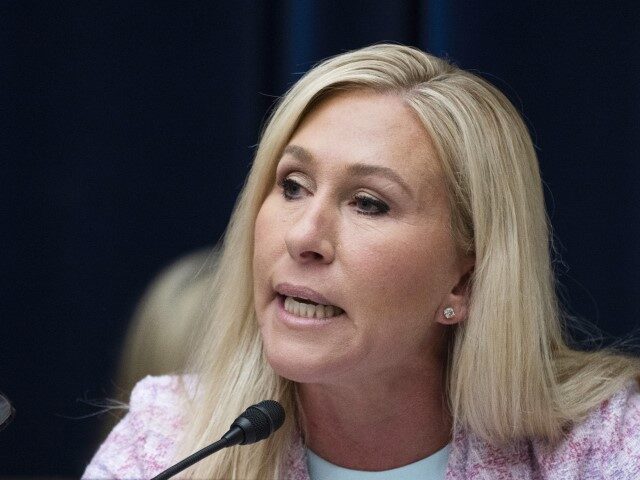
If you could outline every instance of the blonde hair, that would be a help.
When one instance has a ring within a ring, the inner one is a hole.
[[[363,89],[399,95],[415,112],[434,142],[446,177],[452,214],[451,230],[460,247],[476,257],[468,319],[454,328],[447,367],[447,397],[455,428],[464,428],[497,445],[519,438],[541,437],[554,441],[560,438],[564,427],[585,417],[588,411],[613,394],[640,371],[638,360],[606,351],[588,353],[571,350],[565,342],[550,260],[549,230],[536,156],[526,127],[517,111],[500,91],[481,78],[414,48],[384,43],[340,55],[317,65],[295,84],[281,100],[266,125],[250,174],[238,200],[225,236],[218,269],[213,276],[212,307],[189,371],[197,372],[198,384],[189,414],[189,426],[176,456],[176,460],[221,437],[231,421],[248,405],[266,398],[278,399],[289,414],[284,426],[269,440],[252,446],[227,449],[191,468],[192,478],[279,478],[296,426],[295,389],[293,383],[276,375],[264,359],[253,303],[252,267],[254,223],[261,204],[273,186],[277,159],[303,117],[318,101],[336,91]]]

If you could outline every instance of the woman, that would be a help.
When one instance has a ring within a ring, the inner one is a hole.
[[[585,353],[571,350],[565,342],[549,257],[549,233],[536,157],[525,125],[510,102],[488,82],[416,49],[395,45],[376,45],[333,58],[312,69],[285,95],[267,124],[251,171],[228,228],[214,280],[211,316],[193,360],[190,376],[147,378],[134,389],[129,413],[104,444],[85,473],[85,477],[149,477],[221,436],[243,408],[267,397],[280,401],[288,413],[286,424],[271,439],[255,445],[224,450],[185,471],[193,478],[314,478],[377,474],[379,478],[615,478],[636,478],[640,473],[640,396],[635,378],[640,372],[639,360],[604,351]]]

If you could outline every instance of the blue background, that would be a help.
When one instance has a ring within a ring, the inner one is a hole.
[[[92,410],[78,398],[102,398],[111,394],[115,362],[135,303],[154,274],[180,255],[215,243],[223,231],[251,161],[262,120],[277,97],[317,60],[376,42],[393,41],[419,46],[485,76],[503,90],[526,117],[539,155],[559,255],[554,262],[569,310],[605,330],[605,345],[630,333],[639,326],[640,250],[635,244],[640,232],[640,9],[638,2],[450,1],[279,1],[193,2],[3,1],[0,5],[0,139],[1,185],[0,388],[16,403],[17,420],[0,434],[0,475],[79,476],[99,443],[101,418],[76,419]]]

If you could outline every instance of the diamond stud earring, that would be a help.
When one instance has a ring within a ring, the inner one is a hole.
[[[455,315],[454,309],[450,307],[446,307],[448,308],[445,308],[443,313],[444,313],[445,318],[450,319],[454,317]]]

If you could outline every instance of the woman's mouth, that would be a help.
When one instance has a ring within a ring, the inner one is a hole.
[[[322,319],[337,316],[343,313],[343,310],[337,306],[317,304],[316,303],[306,299],[295,297],[286,296],[284,299],[284,308],[287,312],[301,317]]]

